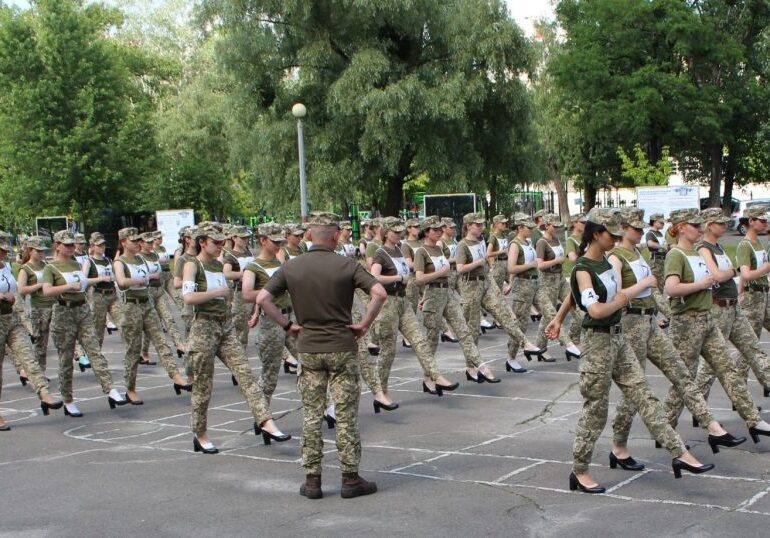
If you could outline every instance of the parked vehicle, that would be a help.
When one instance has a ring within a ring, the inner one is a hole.
[[[748,218],[744,216],[746,209],[753,206],[760,205],[766,205],[770,210],[770,198],[763,198],[761,199],[757,199],[745,201],[741,202],[741,210],[738,219],[737,232],[741,235],[745,235],[747,230],[748,222]]]

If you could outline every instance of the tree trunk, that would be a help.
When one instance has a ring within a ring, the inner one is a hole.
[[[722,206],[724,214],[729,217],[732,213],[732,201],[735,176],[735,164],[737,159],[732,148],[728,147],[728,154],[725,165],[724,180],[723,202]]]
[[[389,177],[387,183],[385,204],[384,207],[383,216],[398,216],[402,204],[404,179],[401,177]]]
[[[558,212],[563,222],[567,223],[569,220],[569,211],[567,185],[560,175],[557,166],[553,163],[549,163],[549,176],[558,198]]]
[[[709,194],[709,207],[719,207],[720,205],[719,201],[722,178],[722,146],[719,144],[713,144],[710,150],[711,160],[711,172]]]
[[[584,187],[583,212],[588,213],[596,204],[597,189],[594,184],[590,181],[586,181]]]

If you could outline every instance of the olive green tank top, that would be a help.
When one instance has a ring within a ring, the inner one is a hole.
[[[639,279],[647,277],[651,274],[651,269],[645,260],[637,249],[633,251],[620,246],[615,246],[610,253],[619,259],[621,263],[621,289],[626,289],[638,283]],[[631,301],[631,306],[639,308],[652,308],[655,306],[650,287]]]
[[[536,260],[536,253],[534,247],[526,241],[517,237],[512,241],[518,245],[518,252],[516,261],[516,265],[521,265]],[[516,275],[517,276],[523,276],[528,277],[537,276],[537,268],[531,268]]]
[[[24,271],[27,277],[27,285],[34,285],[43,282],[43,272],[46,265],[46,262],[33,263],[31,261],[21,266],[21,271]],[[30,294],[30,301],[31,307],[40,309],[45,308],[50,308],[57,300],[53,297],[45,297],[40,289]]]
[[[598,302],[605,303],[610,302],[619,290],[614,270],[606,258],[599,261],[593,260],[584,256],[577,259],[570,277],[570,285],[573,298],[577,306],[586,313],[581,326],[587,328],[612,326],[620,322],[621,316],[620,309],[607,317],[599,319],[592,318],[588,312],[587,307],[583,305],[582,296],[577,283],[576,275],[578,271],[584,271],[588,273],[591,279],[593,290],[598,297]]]
[[[228,287],[223,271],[223,267],[222,263],[215,259],[207,262],[203,262],[195,256],[190,263],[194,264],[196,268],[195,281],[197,292],[202,292],[221,287]],[[226,314],[229,310],[229,304],[222,296],[197,305],[193,305],[194,312],[208,313],[213,314]]]

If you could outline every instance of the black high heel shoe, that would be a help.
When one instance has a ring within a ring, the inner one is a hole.
[[[130,402],[126,399],[122,400],[118,400],[111,398],[113,397],[108,396],[108,402],[110,409],[115,409],[116,406],[121,406],[125,405]],[[137,404],[135,405],[139,405],[141,404]]]
[[[411,349],[412,347],[411,343],[407,343],[406,341],[402,339],[402,345],[403,347]]]
[[[466,379],[473,382],[478,383],[483,383],[485,378],[479,375],[477,375],[477,377],[470,376],[472,375],[466,370]]]
[[[381,409],[388,411],[393,411],[399,408],[399,404],[395,403],[388,405],[381,402],[377,400],[373,400],[373,406],[375,414],[379,414]]]
[[[433,390],[428,387],[425,381],[423,381],[423,392],[435,395],[438,395],[439,397],[443,396],[443,392],[442,389],[439,389],[438,386],[434,389]]]
[[[566,359],[569,363],[570,362],[572,358],[579,360],[582,356],[582,354],[578,354],[565,349]]]
[[[539,354],[537,358],[538,362],[555,363],[557,359],[550,357],[545,357],[542,353],[540,354]]]
[[[29,380],[29,378],[25,376],[19,376],[19,379],[22,385],[22,386],[26,386]]]
[[[618,458],[613,452],[610,452],[609,457],[609,465],[611,469],[615,469],[619,464],[622,469],[630,471],[641,471],[645,469],[644,464],[639,463],[631,457],[626,458],[622,459]]]
[[[281,433],[280,435],[273,434],[263,429],[261,433],[262,433],[263,443],[266,445],[271,445],[272,440],[275,440],[277,442],[283,442],[287,441],[291,439],[291,435]]]
[[[233,385],[234,386],[238,386],[238,382],[234,375],[231,374],[231,381]]]
[[[108,333],[108,335],[110,335],[118,330],[119,329],[115,328],[106,327],[106,329]]]
[[[80,368],[81,373],[84,373],[86,369],[86,366],[78,362],[79,370]]]
[[[737,438],[728,433],[721,436],[708,435],[708,442],[714,454],[719,453],[719,446],[722,446],[730,448],[740,445],[746,441],[746,437],[739,437]]]
[[[441,391],[444,392],[451,392],[455,390],[459,387],[459,382],[455,382],[450,385],[442,385],[438,383],[435,383],[436,387],[436,389]]]
[[[698,467],[693,466],[677,458],[672,459],[672,468],[674,475],[676,479],[680,479],[682,470],[684,470],[694,474],[701,474],[709,471],[715,468],[715,464],[704,464]]]
[[[216,447],[210,448],[204,448],[198,440],[197,437],[194,437],[193,444],[194,452],[201,452],[204,454],[216,454],[220,451]]]
[[[65,416],[69,416],[75,418],[79,418],[84,416],[82,412],[70,412],[66,406],[64,408],[64,414]]]
[[[336,418],[325,414],[323,417],[327,424],[327,428],[330,429],[335,429],[336,422]]]
[[[284,373],[289,374],[296,374],[297,372],[297,366],[299,365],[293,365],[287,361],[283,361],[283,367]]]
[[[458,342],[460,341],[456,338],[453,338],[447,335],[446,333],[442,333],[441,336],[441,342],[459,343]]]
[[[186,353],[182,350],[178,349],[176,350],[178,358],[183,358],[185,354]]]
[[[571,491],[579,490],[585,493],[594,494],[600,494],[606,491],[604,487],[601,486],[585,487],[577,478],[573,471],[569,477],[569,487]]]
[[[480,326],[480,329],[482,334],[486,334],[487,328],[483,327],[485,326]]]
[[[542,354],[546,351],[542,349],[531,350],[523,349],[523,352],[525,356],[528,361],[532,361],[532,356],[535,356],[539,361]]]
[[[192,384],[181,384],[173,383],[173,389],[177,396],[181,395],[181,391],[185,391],[190,392],[192,391]]]
[[[522,368],[517,368],[513,367],[506,359],[505,366],[505,368],[507,372],[521,373],[526,373],[528,369]]]
[[[141,400],[132,400],[127,393],[124,393],[124,399],[128,404],[135,405],[143,405],[145,401]]]
[[[763,396],[767,398],[768,397],[770,397],[770,388],[766,387],[763,387]]]
[[[502,379],[498,378],[491,378],[486,376],[479,370],[477,373],[478,378],[482,381],[478,381],[480,382],[485,382],[494,384],[496,383],[500,383]]]
[[[750,427],[749,429],[749,433],[754,443],[758,443],[759,441],[759,436],[770,436],[770,431],[759,430],[754,427]]]
[[[370,355],[374,356],[378,356],[380,352],[380,348],[379,346],[371,347],[367,346],[367,349]]]
[[[49,415],[51,409],[57,410],[63,407],[63,401],[60,400],[50,404],[46,402],[41,401],[40,405],[42,413],[45,417]]]
[[[260,436],[262,432],[262,430],[258,423],[255,420],[253,427],[255,435],[256,436]]]
[[[699,423],[698,419],[694,416],[692,416],[692,426],[695,428],[699,427]]]
[[[542,314],[530,314],[530,317],[533,322],[539,322],[542,318]]]

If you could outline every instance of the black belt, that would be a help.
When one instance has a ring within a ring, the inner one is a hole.
[[[628,307],[623,311],[627,314],[642,315],[648,315],[653,316],[657,315],[657,309],[653,308]]]
[[[113,294],[115,293],[115,289],[114,287],[104,288],[94,287],[93,289],[95,293],[99,293],[104,295]]]
[[[447,282],[429,282],[426,286],[430,288],[449,288],[450,284]]]
[[[506,261],[508,260],[508,256],[506,255],[499,255],[497,258],[497,260],[502,261]]]
[[[152,288],[159,288],[163,285],[162,284],[159,280],[153,280],[149,282],[148,286]]]
[[[146,297],[130,297],[132,298],[127,297],[126,299],[125,297],[125,303],[142,304],[143,304],[147,303],[149,299]]]
[[[84,300],[69,300],[57,299],[58,304],[69,308],[76,308],[81,306],[85,304],[87,302]]]
[[[10,301],[4,300],[0,300],[0,315],[5,315],[12,314],[13,312],[13,305]]]
[[[744,290],[758,291],[767,292],[770,288],[766,285],[759,284],[755,284],[751,283],[751,284],[744,285]]]
[[[228,314],[218,314],[202,312],[195,312],[193,317],[207,320],[222,321],[226,321],[228,318]]]
[[[615,335],[622,333],[622,326],[618,324],[618,325],[607,326],[593,327],[589,327],[587,328],[594,331],[592,332],[605,333]]]
[[[713,304],[722,307],[729,307],[734,306],[738,304],[738,298],[712,298]]]
[[[516,275],[515,279],[516,278],[518,278],[526,280],[537,280],[539,276],[535,275],[528,275],[530,276],[524,275]]]
[[[387,296],[405,297],[405,290],[401,289],[402,290],[391,291],[387,291]]]
[[[162,268],[162,272],[166,273],[170,273],[171,272],[170,268],[166,267],[168,268]]]
[[[484,276],[486,275],[467,275],[469,276],[464,276],[461,278],[465,281],[484,281],[486,277]]]

